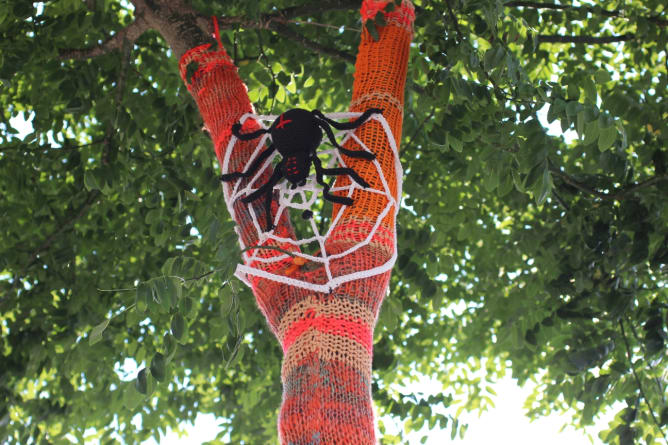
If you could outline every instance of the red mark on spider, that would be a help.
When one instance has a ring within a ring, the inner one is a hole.
[[[292,120],[284,120],[284,116],[282,114],[279,118],[279,121],[276,127],[276,129],[280,129],[284,127],[287,124],[292,122]]]

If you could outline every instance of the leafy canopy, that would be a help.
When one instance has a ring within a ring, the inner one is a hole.
[[[489,385],[508,371],[519,381],[537,380],[537,393],[528,400],[530,417],[575,408],[574,426],[585,426],[611,407],[619,411],[601,438],[607,444],[651,444],[665,438],[668,409],[665,401],[668,252],[668,128],[665,7],[660,0],[601,1],[550,3],[489,0],[415,1],[418,11],[406,101],[402,161],[406,172],[404,208],[399,217],[400,256],[375,334],[374,397],[381,413],[405,421],[406,431],[438,426],[462,434],[457,410],[483,410],[491,404]],[[0,10],[0,194],[0,440],[9,444],[52,443],[136,443],[209,412],[224,418],[218,442],[273,443],[280,396],[280,350],[255,305],[251,293],[231,276],[239,254],[233,227],[218,189],[216,161],[196,109],[178,75],[175,58],[159,30],[122,34],[137,27],[132,1],[3,1]],[[191,7],[203,17],[226,17],[221,34],[261,114],[296,107],[344,112],[349,99],[360,27],[357,1],[291,2],[191,0]],[[416,379],[416,372],[434,377],[443,384],[442,395],[423,400],[397,383]],[[547,110],[546,119],[576,133],[569,139],[549,134],[540,116]],[[127,38],[95,53],[79,52],[120,33]],[[30,121],[32,133],[17,135],[20,120]],[[402,443],[387,433],[383,443]]]

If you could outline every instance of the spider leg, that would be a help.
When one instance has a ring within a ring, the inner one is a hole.
[[[266,197],[265,204],[265,213],[267,225],[266,232],[270,231],[275,227],[272,220],[271,209],[272,195],[274,186],[283,178],[283,174],[281,173],[281,169],[277,166],[269,180],[263,185],[252,193],[242,199],[242,203],[249,203],[256,200],[264,193]]]
[[[316,120],[318,124],[326,133],[329,139],[333,146],[343,153],[350,157],[364,159],[368,160],[372,160],[376,158],[375,154],[362,150],[349,150],[345,148],[338,144],[331,129],[327,123],[322,121]]]
[[[264,162],[275,150],[275,146],[271,145],[260,154],[248,167],[245,172],[235,172],[224,174],[219,178],[223,181],[230,181],[232,180],[251,176]]]
[[[330,125],[337,129],[342,130],[349,130],[357,128],[370,118],[374,114],[382,114],[383,110],[378,108],[371,108],[366,110],[363,114],[353,121],[344,123],[333,120],[325,116],[321,111],[317,110],[311,111],[317,118],[322,120],[326,122]]]
[[[365,188],[369,188],[370,186],[354,169],[342,167],[336,168],[323,168],[322,171],[324,174],[331,175],[348,175],[356,182],[360,185]]]
[[[325,182],[322,175],[328,171],[335,170],[341,170],[339,169],[327,169],[323,168],[320,159],[314,156],[313,162],[316,172],[316,180],[319,184],[323,186],[323,194],[324,198],[332,202],[333,202],[345,205],[350,205],[354,202],[351,198],[334,195],[329,193],[330,185]],[[339,173],[330,173],[333,174],[346,174],[343,172]],[[345,170],[353,170],[351,169],[342,169]],[[359,177],[359,176],[355,173]]]
[[[247,133],[245,134],[241,133],[242,125],[239,123],[235,123],[232,127],[232,134],[238,138],[238,139],[246,141],[254,139],[262,135],[270,132],[270,129],[262,129],[255,131],[251,133]]]

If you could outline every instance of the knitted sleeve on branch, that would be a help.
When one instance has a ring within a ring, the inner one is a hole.
[[[240,78],[232,61],[221,45],[218,49],[212,48],[209,43],[192,49],[183,55],[179,63],[181,76],[197,104],[207,130],[212,138],[216,155],[221,165],[231,136],[231,128],[244,114],[254,112],[248,96],[246,86]],[[240,237],[244,246],[258,246],[258,234],[252,227],[248,206],[238,201],[229,210],[237,223]],[[236,170],[243,170],[256,145],[251,141],[239,141],[229,165]],[[294,238],[287,215],[277,225],[277,233],[286,238]],[[242,130],[248,132],[259,129],[260,125],[252,119],[247,119]],[[278,255],[277,250],[261,250],[260,256],[267,257]],[[272,270],[286,266],[281,263],[274,263],[265,269]],[[267,169],[260,180],[266,181],[271,174],[271,169]],[[259,212],[263,209],[261,201],[253,204]],[[269,242],[264,245],[277,245]],[[289,246],[277,246],[289,249]]]
[[[284,296],[273,295],[263,304],[271,310],[268,319],[283,348],[285,355],[282,371],[284,394],[279,420],[279,431],[283,444],[348,444],[371,445],[376,443],[371,395],[371,377],[373,332],[381,302],[387,291],[390,271],[362,279],[346,282],[329,295],[309,293],[301,289],[292,289]],[[378,30],[379,40],[375,41],[364,27],[357,57],[351,111],[363,111],[369,108],[381,108],[398,146],[401,138],[405,80],[415,10],[409,1],[404,1],[401,7],[386,15],[386,25]],[[327,240],[327,253],[340,251],[368,236],[371,226],[383,208],[382,195],[361,192],[355,193],[353,206],[335,206],[334,212],[343,212],[341,222]],[[366,270],[385,261],[391,253],[395,235],[395,215],[389,212],[367,246],[332,262],[332,270]],[[396,175],[400,173],[386,135],[378,122],[374,120],[356,132],[361,141],[375,153],[388,183],[396,184]],[[363,160],[347,158],[345,162],[359,173],[376,188],[380,180]],[[363,1],[361,12],[363,20],[371,18],[389,2]],[[360,149],[353,141],[345,148]],[[348,177],[340,177],[337,182],[350,181]],[[392,192],[397,199],[399,191],[395,188]]]
[[[407,1],[390,13],[383,11],[388,1],[369,0],[363,2],[361,13],[363,21],[374,18],[379,11],[385,14],[387,25],[379,29],[379,40],[375,41],[364,26],[356,62],[352,99],[349,111],[363,111],[370,108],[381,108],[399,148],[402,131],[404,92],[413,21],[415,16],[412,4]],[[334,212],[343,211],[342,222],[329,240],[334,251],[344,250],[350,242],[365,238],[369,231],[370,225],[385,206],[382,195],[356,192],[354,206],[335,206]],[[378,122],[371,122],[356,132],[361,141],[374,152],[395,199],[400,198],[396,187],[397,167],[384,130]],[[394,240],[395,216],[388,213],[383,219],[381,227],[375,234],[376,262],[381,265],[390,254]],[[348,159],[347,163],[375,188],[379,186],[381,179],[368,164],[356,159]],[[348,177],[339,177],[335,186],[346,184],[350,181]],[[350,141],[345,148],[360,149],[354,141]]]

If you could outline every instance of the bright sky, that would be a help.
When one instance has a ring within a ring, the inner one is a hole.
[[[524,416],[523,403],[530,392],[528,388],[524,389],[518,387],[511,378],[507,378],[498,383],[494,388],[498,395],[494,397],[495,408],[485,413],[480,417],[463,414],[461,419],[470,425],[463,440],[456,438],[453,442],[450,438],[450,430],[430,432],[426,445],[442,445],[449,442],[455,445],[487,445],[495,443],[502,445],[598,445],[603,443],[596,437],[599,431],[606,428],[611,415],[606,416],[588,431],[594,441],[588,438],[584,432],[569,428],[560,432],[561,427],[569,421],[566,416],[553,415],[531,422]],[[199,415],[194,426],[185,427],[186,435],[180,438],[174,432],[162,438],[159,445],[196,445],[214,439],[218,432],[216,419],[212,416]],[[420,444],[418,435],[408,439],[407,445]],[[142,445],[158,445],[157,441],[149,440]]]

